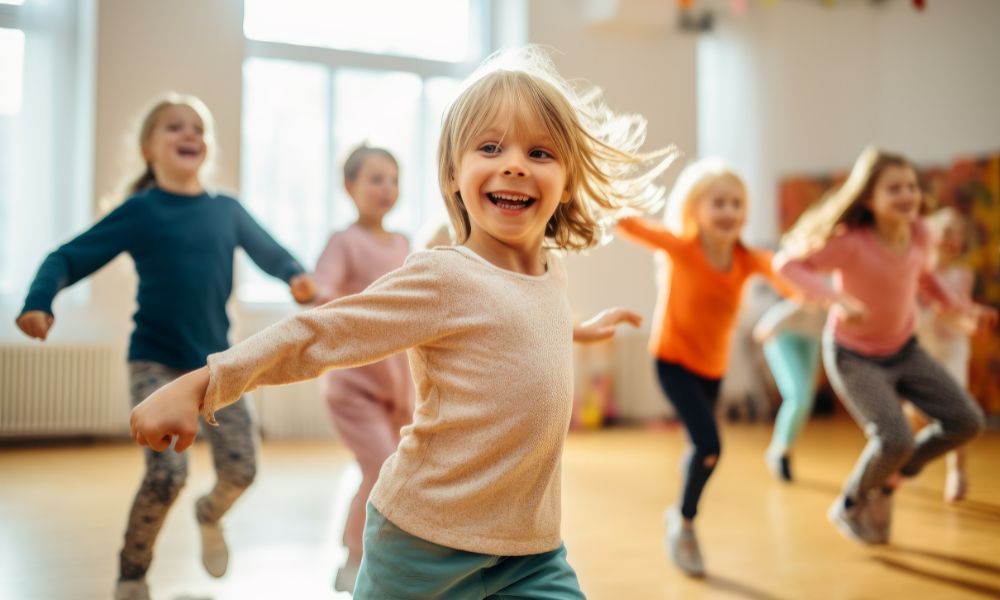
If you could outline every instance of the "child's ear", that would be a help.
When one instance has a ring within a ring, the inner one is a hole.
[[[570,191],[567,189],[563,191],[560,201],[561,204],[565,204],[569,203],[571,199],[571,195]]]

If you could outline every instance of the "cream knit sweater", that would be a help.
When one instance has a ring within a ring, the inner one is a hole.
[[[253,388],[315,378],[326,370],[372,363],[406,348],[418,392],[413,424],[403,429],[399,448],[385,463],[370,499],[378,510],[401,529],[426,540],[460,550],[497,555],[524,555],[549,551],[559,547],[561,453],[570,419],[572,399],[572,321],[563,266],[550,255],[546,274],[532,277],[498,268],[464,247],[449,247],[413,254],[403,267],[380,278],[361,294],[345,297],[281,321],[224,352],[209,356],[210,381],[203,410],[209,416]]]

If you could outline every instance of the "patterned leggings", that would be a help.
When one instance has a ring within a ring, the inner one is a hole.
[[[160,452],[145,448],[146,472],[131,508],[120,557],[120,579],[142,579],[151,564],[154,543],[168,511],[186,481],[188,468],[188,453],[179,454],[170,449]],[[196,517],[199,522],[215,522],[221,518],[254,479],[256,471],[256,438],[245,397],[216,414],[220,427],[203,427],[204,432],[210,443],[218,481],[212,490],[196,502]],[[129,361],[131,399],[134,407],[160,387],[181,376],[184,372],[151,361]]]
[[[869,491],[883,485],[894,472],[898,471],[906,476],[916,475],[929,461],[974,438],[984,427],[983,412],[943,367],[929,356],[913,338],[893,355],[882,357],[864,356],[840,346],[826,333],[823,342],[824,363],[832,386],[869,440],[844,488],[844,496],[857,500],[866,497]],[[900,398],[906,398],[931,419],[933,423],[921,430],[914,439],[903,412]]]

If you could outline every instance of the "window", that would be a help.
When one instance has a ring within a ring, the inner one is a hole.
[[[0,181],[0,304],[14,310],[18,309],[33,275],[45,253],[91,219],[91,194],[89,182],[89,153],[80,151],[88,134],[89,121],[77,116],[87,114],[89,81],[92,65],[89,45],[92,3],[73,0],[22,1],[0,0]],[[86,287],[82,287],[69,296],[72,303],[86,296]]]
[[[363,142],[389,149],[400,162],[400,195],[397,205],[387,218],[386,227],[413,236],[427,223],[448,221],[438,187],[436,153],[441,117],[463,78],[486,56],[498,34],[489,27],[490,0],[430,0],[423,2],[300,0],[245,0],[244,30],[248,50],[244,64],[241,184],[242,201],[249,211],[309,269],[313,267],[330,234],[349,225],[356,218],[355,209],[343,189],[342,163],[348,152]],[[287,288],[261,272],[243,256],[237,295],[243,302],[288,301]]]

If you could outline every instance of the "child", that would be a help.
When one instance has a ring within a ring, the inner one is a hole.
[[[954,311],[942,310],[941,306],[929,302],[921,312],[918,328],[920,343],[929,354],[940,363],[963,389],[968,389],[969,364],[971,352],[969,336],[974,330],[974,325]],[[947,288],[963,303],[971,303],[974,280],[973,269],[962,262],[966,249],[968,225],[963,216],[949,206],[929,216],[927,221],[935,246],[933,266],[935,272]],[[965,467],[966,448],[961,446],[947,454],[947,473],[945,482],[944,497],[947,502],[955,502],[964,498],[967,492],[968,482]]]
[[[649,347],[655,358],[659,382],[686,428],[692,446],[685,460],[686,473],[680,505],[667,510],[666,543],[671,557],[682,571],[697,578],[704,575],[704,565],[693,526],[701,493],[718,460],[721,449],[715,412],[720,385],[728,360],[729,346],[745,281],[754,274],[762,274],[778,287],[783,285],[771,271],[771,253],[746,247],[739,238],[747,213],[747,192],[739,176],[717,159],[703,159],[683,170],[667,202],[663,225],[631,215],[619,221],[618,232],[654,251],[668,253],[671,265],[667,275],[665,262],[661,268],[659,298]]]
[[[983,428],[984,418],[980,409],[949,373],[920,347],[915,340],[917,290],[924,291],[948,309],[955,309],[986,324],[996,320],[995,310],[961,302],[952,295],[930,269],[931,238],[920,216],[922,200],[915,170],[905,158],[869,147],[861,154],[844,186],[801,217],[784,239],[785,248],[774,260],[782,273],[816,299],[833,304],[822,346],[824,364],[832,385],[869,440],[841,495],[830,508],[828,518],[845,536],[867,544],[887,543],[891,519],[891,492],[899,476],[915,476],[930,460],[972,439]],[[909,400],[934,422],[913,439],[901,407],[900,396]],[[822,274],[833,272],[833,287],[827,284]]]
[[[338,570],[333,587],[339,591],[352,591],[362,557],[362,534],[368,497],[384,461],[394,452],[400,439],[399,429],[412,421],[413,391],[406,356],[400,353],[379,362],[355,368],[330,371],[325,376],[325,395],[337,433],[354,453],[361,469],[362,481],[349,510],[343,538],[348,554],[345,564]],[[402,266],[409,252],[409,242],[402,234],[385,231],[382,220],[394,206],[398,197],[398,164],[387,150],[362,145],[351,153],[344,164],[345,189],[356,205],[358,216],[356,223],[332,236],[318,261],[315,272],[318,289],[317,302],[321,304],[340,297],[361,292],[381,276]]]
[[[128,353],[131,394],[134,405],[161,386],[206,363],[207,355],[226,349],[229,323],[225,307],[232,288],[234,249],[241,246],[267,273],[289,282],[296,301],[307,302],[312,298],[314,285],[298,263],[259,226],[234,198],[205,192],[198,174],[212,148],[211,117],[202,102],[194,97],[172,95],[157,103],[144,119],[138,141],[147,169],[130,187],[130,198],[84,233],[47,255],[32,284],[17,324],[26,335],[44,340],[54,321],[52,303],[56,293],[95,272],[122,252],[128,252],[134,260],[139,279],[135,322]],[[235,404],[217,417],[228,426],[208,430],[218,480],[212,491],[197,500],[196,516],[200,526],[204,566],[215,578],[225,574],[228,554],[219,520],[254,479],[256,469],[255,442],[246,401],[234,397]],[[117,600],[149,598],[145,579],[157,534],[187,475],[187,457],[164,447],[146,451],[146,472],[131,509],[120,559],[120,572],[115,594]]]
[[[781,396],[781,404],[775,419],[773,435],[765,455],[765,460],[772,473],[782,481],[789,482],[793,479],[790,464],[790,451],[812,411],[814,396],[814,385],[818,371],[820,356],[819,342],[827,312],[815,305],[786,299],[778,302],[768,309],[755,326],[753,334],[756,341],[762,344],[765,357]]]
[[[671,150],[636,155],[646,124],[637,116],[613,116],[596,92],[577,95],[556,74],[542,54],[530,50],[497,56],[474,74],[446,113],[438,150],[440,186],[456,233],[455,245],[412,254],[402,268],[387,275],[362,292],[287,319],[226,352],[209,357],[209,365],[156,392],[133,412],[133,435],[142,444],[165,448],[174,434],[181,450],[192,442],[198,413],[211,416],[247,389],[316,377],[325,370],[372,363],[406,348],[419,395],[412,424],[404,428],[398,451],[385,462],[368,504],[363,557],[354,598],[484,598],[489,597],[584,598],[560,539],[560,463],[572,406],[572,343],[609,338],[618,322],[638,323],[638,316],[622,309],[605,311],[583,325],[572,325],[564,269],[554,249],[576,250],[594,246],[601,238],[600,222],[628,203],[647,208],[659,202],[663,190],[651,181],[670,163]]]

